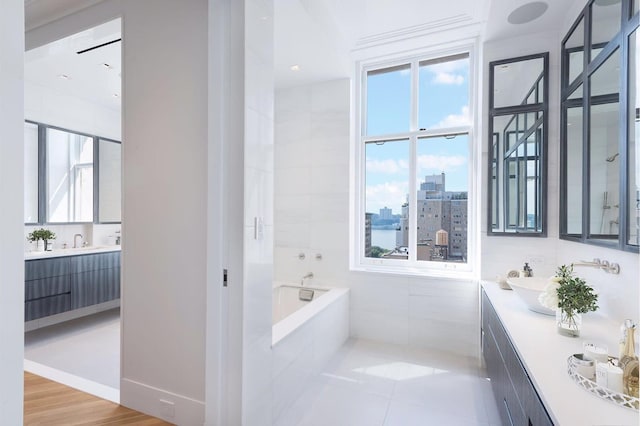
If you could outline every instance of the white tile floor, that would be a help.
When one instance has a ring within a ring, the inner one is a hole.
[[[113,401],[119,399],[120,375],[120,322],[119,309],[114,309],[25,333],[25,370],[48,378]]]
[[[349,340],[333,358],[319,376],[315,377],[305,391],[277,421],[275,426],[360,426],[465,425],[501,425],[489,382],[475,359],[455,356],[444,353],[376,343],[365,341]]]
[[[490,385],[476,359],[457,356],[441,352],[422,350],[361,340],[349,340],[329,362],[320,374],[312,378],[307,388],[291,406],[284,411],[274,426],[411,426],[415,425],[472,426],[498,426],[500,422]],[[25,369],[117,402],[119,391],[120,323],[118,310],[112,310],[34,331],[25,334]]]

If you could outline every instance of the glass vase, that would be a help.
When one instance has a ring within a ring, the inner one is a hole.
[[[582,321],[582,315],[579,313],[571,311],[570,312],[560,309],[556,310],[556,318],[557,330],[559,334],[570,337],[579,337]]]

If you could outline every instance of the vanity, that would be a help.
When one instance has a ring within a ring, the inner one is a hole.
[[[567,358],[573,354],[582,352],[583,341],[599,342],[607,345],[611,352],[616,352],[620,325],[595,313],[589,313],[583,317],[583,325],[579,339],[562,336],[556,332],[555,317],[540,314],[530,311],[514,292],[500,289],[497,283],[486,281],[481,284],[482,318],[481,332],[483,356],[503,425],[638,425],[640,418],[638,412],[627,408],[619,407],[588,392],[577,385],[567,373]]]
[[[94,248],[57,250],[50,252],[33,252],[25,254],[25,330],[30,330],[105,310],[119,306],[120,292],[120,245]]]

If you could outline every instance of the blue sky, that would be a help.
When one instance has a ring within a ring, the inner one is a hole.
[[[428,129],[459,126],[469,124],[468,110],[469,72],[468,58],[444,63],[421,66],[419,73],[419,106],[418,121],[419,127]],[[366,211],[376,213],[383,207],[390,207],[397,215],[408,193],[409,171],[409,139],[401,141],[386,142],[382,145],[368,144],[366,150]],[[410,111],[410,72],[408,68],[390,72],[370,75],[367,82],[367,135],[373,136],[409,131]],[[418,175],[416,179],[418,183],[424,180],[424,175],[446,173],[446,190],[457,191],[466,191],[468,174],[468,136],[458,136],[454,139],[432,138],[419,140],[417,148]]]

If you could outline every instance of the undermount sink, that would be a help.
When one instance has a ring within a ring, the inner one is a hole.
[[[529,277],[525,278],[507,278],[507,282],[518,296],[525,304],[529,310],[546,315],[555,315],[555,311],[544,306],[538,301],[539,296],[544,290],[549,283],[549,278],[535,277]]]

